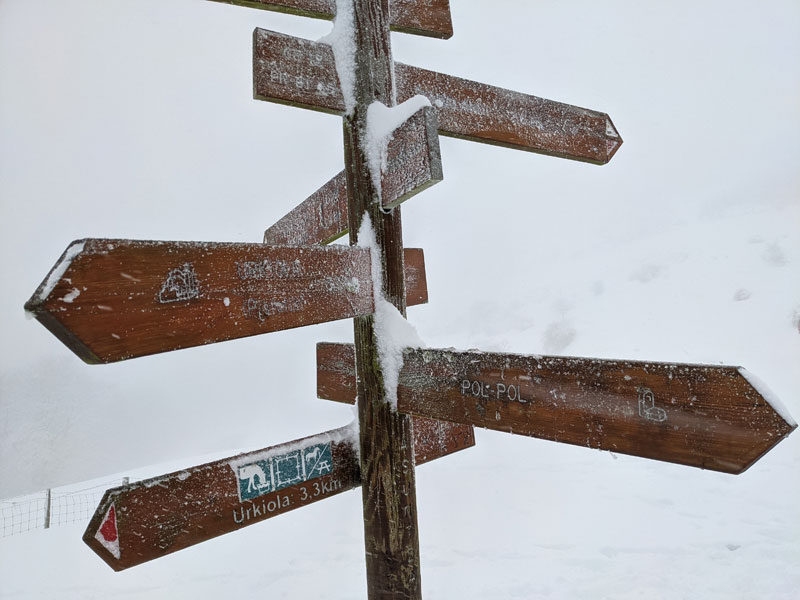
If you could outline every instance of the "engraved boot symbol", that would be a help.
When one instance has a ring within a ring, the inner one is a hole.
[[[645,388],[639,388],[639,415],[646,420],[656,422],[662,422],[667,420],[667,415],[665,410],[661,408],[655,407],[655,399],[652,390]]]

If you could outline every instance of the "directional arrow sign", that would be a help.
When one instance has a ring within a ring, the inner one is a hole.
[[[329,343],[317,343],[317,394],[319,398],[355,405],[357,395],[356,380],[355,350],[353,344]],[[419,462],[420,455],[426,453],[433,442],[433,448],[448,447],[459,448],[474,445],[474,431],[471,425],[438,420],[414,416],[415,453]]]
[[[390,209],[443,179],[435,113],[431,107],[423,107],[396,129],[387,147],[387,167],[383,170],[381,178],[381,200],[384,208]],[[264,244],[308,245],[329,243],[348,232],[346,176],[343,170],[311,196],[269,228],[264,235]]]
[[[340,246],[274,247],[257,244],[239,244],[88,239],[72,243],[26,305],[26,309],[87,363],[109,362],[371,313],[373,304],[369,249]],[[427,300],[424,272],[421,251],[411,251],[409,261],[413,268],[408,279],[408,304]]]
[[[361,484],[357,445],[357,429],[346,427],[292,442],[194,467],[181,471],[108,490],[101,501],[83,536],[84,541],[113,569],[119,571],[148,561],[357,487]],[[450,435],[433,420],[415,420],[414,438],[416,463],[421,464],[474,445],[474,438]],[[420,431],[415,430],[418,422],[422,424]]]
[[[450,38],[453,33],[449,4],[449,0],[389,0],[391,29],[395,31],[444,39]],[[328,20],[333,19],[336,11],[336,0],[212,0],[219,2],[269,10]]]
[[[398,410],[406,413],[474,425],[490,429],[736,474],[743,472],[797,426],[768,390],[741,367],[696,365],[422,349],[406,350],[398,386]],[[341,400],[351,393],[349,380],[341,375],[347,344],[337,350],[330,348],[318,354],[318,393],[323,397]]]
[[[428,97],[437,111],[439,134],[598,164],[606,164],[620,147],[622,140],[607,114],[475,82],[402,64],[396,63],[395,68],[398,102],[418,94]],[[344,105],[331,47],[325,43],[315,42],[257,28],[254,32],[253,70],[255,98],[343,115]]]

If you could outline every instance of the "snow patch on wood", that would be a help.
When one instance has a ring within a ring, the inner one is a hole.
[[[792,427],[796,427],[797,423],[790,413],[787,407],[773,391],[759,378],[744,368],[740,367],[738,371],[747,381],[764,399],[786,423]]]
[[[344,427],[291,442],[274,446],[263,450],[240,455],[234,457],[228,461],[230,468],[237,474],[239,467],[259,461],[265,461],[275,456],[289,453],[296,450],[301,450],[316,445],[330,443],[348,443],[357,452],[359,447],[357,421],[354,421]]]
[[[336,14],[333,20],[333,27],[331,32],[318,41],[330,45],[333,51],[336,69],[340,84],[344,102],[346,114],[350,115],[355,107],[355,57],[354,18],[352,0],[336,0]]]
[[[381,198],[381,174],[386,170],[387,164],[388,146],[393,137],[395,131],[419,110],[426,106],[431,106],[430,102],[425,96],[417,95],[396,106],[388,107],[378,101],[374,101],[367,109],[367,122],[365,134],[362,139],[362,150],[367,159],[374,186]]]
[[[403,351],[409,348],[422,348],[426,346],[419,336],[416,330],[390,302],[386,300],[382,290],[382,278],[379,249],[369,215],[365,213],[358,235],[358,246],[371,249],[373,292],[375,308],[374,316],[376,341],[386,399],[396,411],[397,407],[397,389],[400,372],[403,366]]]
[[[56,285],[61,279],[75,258],[84,250],[85,240],[74,242],[67,248],[62,258],[51,271],[44,283],[40,286],[38,294],[38,299],[42,302],[46,300]]]

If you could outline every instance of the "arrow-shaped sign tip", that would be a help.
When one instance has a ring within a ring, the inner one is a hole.
[[[71,280],[65,275],[76,258],[83,253],[86,246],[92,240],[86,239],[72,241],[45,278],[24,306],[26,313],[34,317],[78,356],[85,362],[89,364],[98,364],[103,362],[55,316],[53,306],[55,302],[63,309],[72,304],[81,292],[80,288],[71,286]]]
[[[607,158],[606,162],[609,162],[622,144],[623,141],[609,116],[606,116],[606,134],[607,138],[606,140]]]
[[[781,427],[782,431],[779,432],[781,439],[798,427],[797,423],[786,406],[776,394],[760,379],[744,368],[739,366],[738,370],[740,374],[754,390],[771,408],[784,423],[786,427]]]
[[[25,309],[30,312],[36,314],[39,308],[49,297],[73,261],[84,249],[87,240],[83,239],[71,242],[44,280],[38,287],[32,296],[25,304]],[[70,299],[68,295],[64,300],[69,303]]]

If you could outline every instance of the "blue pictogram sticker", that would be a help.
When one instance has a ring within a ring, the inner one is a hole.
[[[332,452],[330,443],[313,445],[309,447],[270,457],[264,460],[258,460],[238,467],[237,474],[239,489],[239,496],[241,501],[250,500],[269,493],[278,490],[329,474],[332,470]]]

